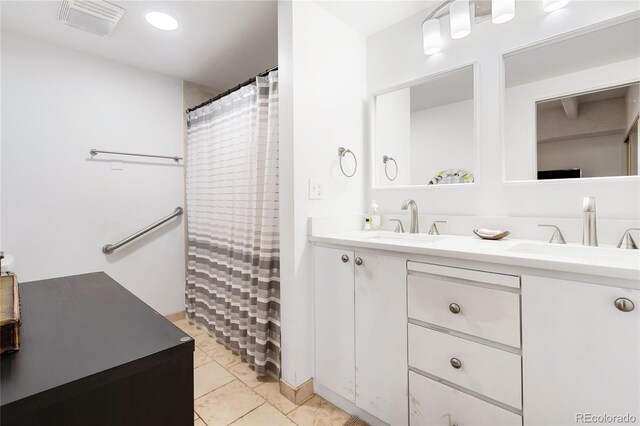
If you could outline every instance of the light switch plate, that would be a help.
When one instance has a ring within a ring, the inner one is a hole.
[[[322,200],[323,198],[323,185],[321,181],[317,179],[309,179],[309,200]]]

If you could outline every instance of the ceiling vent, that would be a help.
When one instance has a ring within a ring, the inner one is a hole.
[[[58,20],[70,26],[96,34],[103,36],[108,36],[125,13],[124,9],[120,7],[102,0],[63,0],[59,12]]]

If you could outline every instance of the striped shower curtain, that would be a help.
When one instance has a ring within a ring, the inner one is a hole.
[[[207,329],[209,333],[251,365],[259,376],[267,374],[278,377],[280,368],[280,309],[278,196],[278,72],[274,71],[265,77],[258,77],[256,82],[188,114],[186,180],[188,243],[188,273],[186,289],[186,309],[189,320]]]

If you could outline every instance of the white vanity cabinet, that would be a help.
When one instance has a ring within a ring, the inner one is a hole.
[[[583,414],[616,416],[633,415],[640,424],[640,291],[601,285],[532,276],[522,276],[523,399],[525,425],[564,425],[586,423],[576,416]],[[635,305],[634,310],[616,308],[615,301],[624,297]],[[604,423],[625,423],[620,421]]]
[[[412,426],[453,425],[522,425],[521,361],[520,348],[520,280],[519,276],[415,262],[408,262],[408,345],[410,422]]]
[[[364,410],[390,425],[406,425],[408,421],[407,392],[406,268],[406,260],[401,258],[315,246],[315,336],[316,370],[315,381]]]
[[[315,381],[351,402],[355,402],[355,371],[354,286],[354,251],[333,248],[315,247]]]
[[[356,405],[391,425],[398,426],[408,424],[407,396],[408,392],[407,375],[407,334],[406,311],[406,259],[370,254],[360,254],[356,251],[355,282],[356,382]],[[362,264],[358,266],[358,259],[362,259]]]
[[[564,271],[554,264],[511,265],[483,259],[469,262],[443,251],[440,257],[423,254],[391,255],[387,244],[378,251],[370,248],[371,243],[356,240],[345,248],[314,246],[316,369],[317,393],[373,424],[424,426],[498,426],[520,426],[594,424],[640,424],[640,292],[635,268],[600,270],[583,265]]]

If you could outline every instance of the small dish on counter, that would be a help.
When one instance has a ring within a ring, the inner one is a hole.
[[[489,240],[499,240],[509,235],[510,231],[495,230],[485,229],[473,229],[473,233],[482,239]]]

